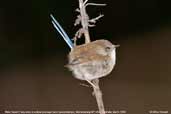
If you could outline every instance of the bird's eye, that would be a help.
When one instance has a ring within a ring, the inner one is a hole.
[[[104,48],[106,49],[106,51],[110,50],[112,48],[109,47]]]

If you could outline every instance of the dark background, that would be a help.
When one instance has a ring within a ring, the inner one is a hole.
[[[66,31],[70,37],[73,37],[78,28],[73,26],[74,20],[76,19],[77,13],[73,11],[77,8],[78,4],[77,0],[51,0],[47,1],[43,0],[30,1],[16,0],[14,1],[7,1],[0,4],[0,111],[9,110],[46,110],[55,111],[59,110],[63,111],[76,110],[97,110],[96,102],[92,94],[92,89],[87,87],[81,86],[80,83],[87,83],[75,79],[71,74],[64,66],[67,62],[67,55],[70,50],[59,34],[54,29],[50,21],[49,14],[52,13]],[[88,12],[91,18],[99,15],[98,14],[102,12],[105,16],[97,23],[95,28],[90,28],[91,38],[92,40],[101,39],[107,39],[115,43],[120,44],[120,46],[117,50],[117,63],[115,68],[109,76],[100,79],[100,85],[103,92],[104,103],[106,110],[126,110],[128,114],[146,114],[151,110],[164,110],[171,111],[171,104],[170,100],[171,94],[170,87],[171,89],[171,59],[171,44],[170,46],[171,38],[171,8],[169,2],[166,0],[90,0],[90,1],[109,4],[105,7],[88,7]]]

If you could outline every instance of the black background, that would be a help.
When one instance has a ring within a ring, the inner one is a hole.
[[[43,0],[29,1],[16,0],[14,1],[7,1],[0,5],[0,111],[7,110],[81,110],[97,110],[97,108],[95,100],[91,93],[92,89],[80,85],[80,83],[85,83],[74,78],[71,74],[64,66],[67,62],[67,55],[70,50],[59,34],[55,30],[51,24],[49,14],[52,13],[66,31],[69,36],[73,37],[78,28],[73,26],[74,22],[78,13],[74,11],[78,6],[78,0],[51,0],[47,1]],[[143,114],[148,113],[149,110],[170,110],[171,102],[169,102],[171,94],[170,88],[171,78],[170,79],[171,71],[171,54],[170,52],[171,48],[170,44],[171,40],[171,10],[169,2],[166,0],[90,0],[90,2],[106,3],[108,5],[104,7],[88,7],[89,18],[98,16],[99,13],[103,13],[105,16],[98,21],[95,28],[90,28],[91,40],[102,39],[107,39],[115,43],[120,44],[120,46],[117,50],[117,65],[110,75],[101,79],[100,82],[103,93],[104,102],[106,110],[126,110],[128,114]]]

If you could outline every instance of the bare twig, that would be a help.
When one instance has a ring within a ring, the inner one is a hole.
[[[86,11],[85,6],[85,4],[88,0],[85,1],[85,2],[84,4],[83,0],[79,0],[79,6],[81,18],[81,24],[84,30],[85,42],[85,43],[89,43],[90,41],[90,37],[88,27],[89,23],[88,22],[89,18]]]
[[[90,41],[90,37],[88,27],[94,27],[97,20],[98,20],[105,15],[100,14],[98,17],[91,19],[89,19],[89,15],[88,17],[86,10],[86,6],[92,5],[95,6],[105,6],[106,4],[90,3],[86,3],[89,1],[87,0],[79,0],[79,8],[76,9],[76,12],[80,13],[77,17],[77,19],[75,21],[74,26],[76,26],[80,24],[81,22],[82,27],[82,31],[78,30],[76,33],[75,38],[74,38],[76,42],[76,39],[82,36],[82,34],[84,34],[85,39],[85,43],[89,43]],[[79,33],[80,32],[81,32],[84,31],[84,33]]]
[[[83,3],[84,6],[88,1],[89,0],[85,0]]]
[[[80,11],[78,7],[77,9],[74,10],[79,13],[80,13]]]
[[[99,111],[100,114],[105,114],[104,106],[102,97],[102,93],[99,86],[99,79],[95,79],[91,82],[97,87],[93,87],[94,93],[93,91],[94,94],[98,105]]]
[[[90,5],[95,6],[106,6],[106,4],[102,4],[94,3],[88,3],[84,6],[86,7]]]
[[[89,22],[93,23],[97,23],[95,22],[104,16],[105,15],[101,14],[99,16],[89,20]]]
[[[76,20],[75,21],[74,26],[76,26],[80,24],[81,20],[81,16],[79,15],[78,15]]]
[[[90,42],[90,38],[89,31],[88,27],[92,27],[95,26],[96,21],[100,19],[100,18],[104,16],[105,15],[101,15],[101,13],[98,17],[91,19],[89,19],[89,17],[86,11],[86,6],[92,5],[97,6],[105,6],[106,4],[89,3],[88,2],[87,4],[88,0],[82,1],[84,0],[79,0],[79,9],[77,9],[75,10],[81,14],[79,16],[78,14],[76,21],[75,19],[75,24],[74,24],[75,26],[80,24],[81,22],[82,28],[79,29],[76,33],[74,39],[74,43],[76,46],[76,39],[81,37],[83,33],[85,38],[85,43],[89,43]],[[93,93],[96,99],[99,111],[100,114],[105,114],[104,106],[102,97],[102,93],[99,86],[99,79],[95,79],[91,81],[87,80],[87,81],[93,88]]]
[[[74,42],[74,46],[76,46],[76,42],[77,38],[81,38],[82,34],[83,36],[84,31],[81,27],[75,34],[74,39],[73,37]]]

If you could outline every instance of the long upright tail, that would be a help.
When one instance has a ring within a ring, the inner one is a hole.
[[[52,20],[53,21],[51,21],[56,30],[58,31],[63,38],[70,48],[73,48],[74,46],[71,40],[61,26],[53,16],[51,13],[50,16]]]

